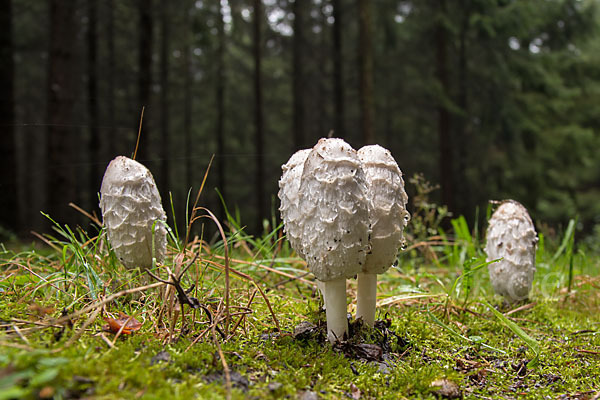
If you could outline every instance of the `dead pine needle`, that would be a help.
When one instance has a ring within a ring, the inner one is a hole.
[[[144,114],[145,106],[143,106],[141,112],[141,113],[138,132],[135,149],[134,152],[132,159],[135,160],[136,158],[139,145],[139,143],[141,135],[143,118]]]

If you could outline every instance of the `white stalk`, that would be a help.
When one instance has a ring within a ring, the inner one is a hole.
[[[372,327],[374,324],[376,309],[377,278],[377,274],[367,273],[363,272],[358,274],[357,302],[356,319],[362,318],[362,321],[368,326]]]
[[[342,277],[324,282],[326,298],[325,305],[326,303],[327,334],[329,341],[333,344],[338,341],[343,339],[344,335],[347,335],[348,330],[347,315],[346,290],[346,279]]]

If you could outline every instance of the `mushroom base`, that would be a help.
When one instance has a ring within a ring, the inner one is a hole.
[[[348,328],[346,294],[346,278],[338,278],[324,282],[326,301],[327,335],[329,340],[332,344],[343,339],[345,334],[347,337]]]
[[[366,325],[371,327],[374,326],[376,307],[377,281],[377,274],[365,273],[358,273],[357,304],[356,319],[361,318]]]

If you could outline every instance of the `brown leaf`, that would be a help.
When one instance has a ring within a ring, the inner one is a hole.
[[[42,388],[38,394],[38,397],[44,399],[53,397],[55,393],[55,389],[51,386],[46,386]]]
[[[361,397],[361,391],[353,382],[350,387],[351,391],[351,395],[352,399],[357,400],[359,400]]]
[[[29,310],[41,316],[54,313],[55,309],[51,307],[45,307],[34,302],[29,305]]]
[[[125,326],[122,330],[122,334],[128,335],[140,329],[142,324],[134,318],[127,315],[119,311],[119,318],[116,319],[108,317],[104,318],[108,325],[104,326],[102,330],[108,331],[112,333],[118,333],[125,324]]]

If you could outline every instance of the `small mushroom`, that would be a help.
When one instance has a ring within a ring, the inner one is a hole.
[[[406,209],[408,198],[404,188],[402,173],[390,151],[378,145],[370,145],[361,148],[358,153],[366,178],[366,185],[369,202],[370,250],[367,255],[365,264],[358,276],[357,307],[356,318],[361,318],[369,327],[374,325],[376,306],[377,280],[377,274],[382,274],[393,264],[396,259],[398,251],[404,241],[403,230],[411,217]]]
[[[126,267],[133,268],[137,267],[145,269],[151,267],[153,257],[160,263],[166,255],[167,231],[165,226],[166,216],[161,203],[161,198],[151,173],[143,164],[123,156],[118,156],[109,163],[102,181],[101,190],[100,206],[109,241],[117,256]],[[154,244],[154,254],[152,251]]]
[[[517,201],[507,200],[502,202],[490,219],[487,231],[486,253],[488,262],[502,257],[500,261],[490,264],[488,268],[491,282],[495,292],[503,296],[510,302],[519,301],[528,298],[533,282],[535,270],[535,257],[537,237],[533,223],[525,207]]]
[[[306,261],[309,269],[324,286],[328,339],[333,343],[343,338],[348,332],[346,294],[346,280],[360,272],[365,261],[368,244],[368,208],[366,196],[365,176],[356,152],[351,146],[341,139],[321,139],[309,153],[303,165],[297,200],[297,218],[292,221],[292,214],[290,206],[282,203],[282,217],[288,233],[296,237],[291,244]],[[288,198],[294,198],[288,194],[294,190],[293,179],[286,179],[286,168],[280,182],[282,195]],[[297,229],[297,233],[291,233]]]

